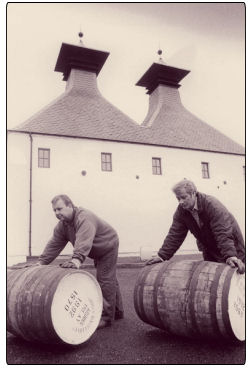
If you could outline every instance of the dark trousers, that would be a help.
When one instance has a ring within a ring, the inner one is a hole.
[[[112,322],[115,317],[115,313],[123,313],[123,304],[118,281],[116,275],[116,268],[117,262],[119,241],[116,241],[113,248],[101,257],[95,259],[94,262],[96,269],[96,277],[99,284],[101,288],[104,300],[103,313],[102,318],[107,321]]]

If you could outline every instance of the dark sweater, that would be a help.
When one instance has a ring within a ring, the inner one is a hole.
[[[158,254],[162,259],[167,260],[171,258],[181,245],[185,239],[188,232],[189,231],[196,237],[199,250],[203,252],[203,256],[205,260],[220,262],[225,262],[228,257],[235,256],[245,262],[245,249],[244,240],[238,224],[234,217],[221,202],[212,196],[197,192],[197,200],[198,212],[201,225],[200,228],[197,223],[190,212],[190,211],[184,209],[179,205],[173,217],[173,222],[161,248],[158,253]]]
[[[39,261],[43,264],[49,264],[59,255],[68,242],[71,242],[74,247],[73,258],[78,258],[82,263],[87,256],[91,258],[96,258],[100,257],[115,246],[118,246],[118,236],[115,230],[110,225],[90,211],[76,206],[74,209],[72,222],[68,222],[63,220],[59,221],[54,230],[53,236],[47,244],[42,254],[39,258]]]

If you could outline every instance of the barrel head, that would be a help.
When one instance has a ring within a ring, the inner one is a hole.
[[[236,338],[240,341],[245,341],[245,274],[239,274],[236,270],[231,279],[231,281],[228,296],[228,313],[231,327],[234,334]]]
[[[54,294],[51,306],[51,318],[54,329],[61,340],[68,344],[77,345],[87,341],[97,328],[102,314],[102,293],[99,285],[95,278],[89,273],[79,270],[64,276],[60,281]]]

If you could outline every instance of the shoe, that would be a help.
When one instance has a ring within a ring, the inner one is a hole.
[[[123,319],[124,317],[124,312],[122,311],[117,311],[115,314],[115,320],[119,319]]]
[[[111,322],[103,319],[101,319],[97,328],[97,329],[106,328],[104,327],[109,327],[111,326]]]

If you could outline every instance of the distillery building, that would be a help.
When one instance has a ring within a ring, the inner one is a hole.
[[[99,91],[97,81],[109,53],[84,47],[83,44],[75,45],[62,43],[54,71],[62,74],[65,85],[65,92],[47,106],[14,129],[8,130],[7,157],[8,168],[7,217],[8,262],[12,264],[18,262],[25,261],[27,257],[40,255],[49,238],[57,221],[51,207],[51,199],[58,194],[67,194],[77,206],[88,208],[107,221],[117,230],[120,240],[120,256],[130,255],[139,256],[145,249],[153,253],[159,249],[168,231],[177,203],[171,189],[176,182],[184,178],[192,179],[196,183],[198,190],[215,196],[224,203],[235,216],[244,232],[245,176],[245,152],[244,148],[194,115],[183,106],[180,95],[181,83],[185,83],[185,77],[190,71],[167,65],[161,59],[146,70],[136,84],[137,88],[144,88],[149,97],[148,111],[143,122],[139,124],[110,103]],[[196,253],[197,249],[194,238],[188,235],[179,253]],[[72,248],[68,244],[62,254],[72,254]]]

